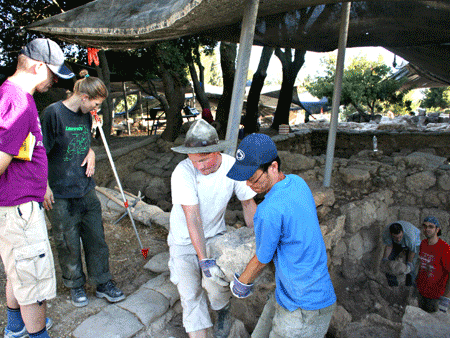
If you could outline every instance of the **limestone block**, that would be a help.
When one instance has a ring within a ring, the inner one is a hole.
[[[326,231],[327,232],[323,233],[323,237],[325,244],[327,250],[330,250],[344,235],[344,226],[346,217],[345,215],[341,215],[335,219],[331,220],[331,223],[329,227],[327,225],[326,230]]]
[[[443,164],[447,163],[447,159],[444,157],[437,156],[431,153],[427,152],[415,152],[406,156],[405,161],[406,159],[406,165],[411,167],[415,166],[423,168],[431,171],[436,169]]]
[[[346,310],[343,306],[339,305],[338,305],[333,313],[330,323],[329,328],[327,333],[334,337],[338,335],[338,333],[344,329],[346,325],[347,325],[352,321],[352,317],[350,313],[346,311]]]
[[[170,257],[169,252],[163,252],[153,256],[145,265],[144,268],[157,273],[168,272],[169,270],[168,264],[169,258]]]
[[[379,238],[379,230],[373,226],[371,228],[367,229],[363,229],[360,233],[363,239],[363,253],[367,253],[371,252],[377,247]]]
[[[357,261],[361,259],[364,253],[363,239],[360,233],[356,233],[353,237],[351,237],[348,243],[348,258],[353,261]]]
[[[450,314],[440,313],[430,314],[424,311],[419,308],[408,305],[405,310],[405,313],[402,319],[402,328],[400,338],[427,338],[446,337],[450,337],[450,327],[449,322],[450,318]]]
[[[170,193],[170,187],[164,179],[160,177],[153,177],[147,181],[147,185],[144,191],[146,197],[152,201],[156,201],[162,198],[166,198]]]
[[[163,315],[151,322],[147,329],[147,333],[150,334],[150,337],[159,337],[158,333],[159,333],[166,328],[167,323],[169,323],[176,314],[175,310],[169,309],[168,311],[163,314]]]
[[[164,273],[154,278],[149,280],[148,282],[141,286],[141,289],[151,290],[157,292],[165,297],[169,301],[169,305],[172,307],[180,298],[178,290],[174,284],[170,280],[169,273]]]
[[[406,186],[408,190],[419,195],[422,195],[423,191],[428,189],[435,185],[436,181],[436,178],[434,174],[430,171],[423,171],[425,172],[420,172],[406,177]]]
[[[365,318],[357,322],[353,322],[349,324],[338,334],[337,338],[371,338],[375,337],[380,338],[387,338],[398,337],[401,329],[401,325],[384,318],[376,314],[370,314]]]
[[[345,254],[347,251],[347,247],[344,240],[341,240],[337,242],[337,243],[334,247],[332,253],[332,257],[335,258],[342,258]]]
[[[341,168],[339,169],[339,173],[342,177],[343,181],[348,184],[356,183],[357,184],[364,184],[370,181],[370,175],[369,171],[363,169],[348,167],[346,168]]]
[[[131,313],[115,305],[109,305],[97,314],[89,317],[78,326],[72,333],[75,338],[90,338],[94,337],[99,338],[129,338],[134,336],[137,332],[143,328],[142,323]]]
[[[447,173],[447,172],[439,176],[437,181],[438,185],[439,188],[446,191],[450,190],[450,173]]]
[[[234,273],[242,273],[248,263],[254,255],[256,251],[256,246],[253,228],[243,227],[238,229],[232,230],[217,238],[212,245],[209,246],[209,256],[216,258],[216,262],[230,281],[234,279]]]
[[[353,234],[357,232],[364,227],[369,227],[376,222],[384,223],[390,215],[389,206],[393,203],[392,196],[392,191],[386,190],[374,193],[362,200],[354,202],[351,202],[341,207],[341,213],[347,216],[345,225],[346,231]]]
[[[398,219],[406,221],[418,227],[421,223],[420,214],[420,209],[416,207],[410,206],[407,206],[399,208],[399,215]],[[393,222],[396,221],[395,219]]]
[[[335,202],[335,196],[334,191],[333,189],[328,187],[324,187],[322,182],[316,181],[307,181],[308,185],[313,195],[316,207],[323,205],[326,206],[332,206]]]
[[[294,173],[292,172],[314,169],[316,162],[314,158],[308,157],[304,155],[287,151],[279,151],[278,154],[280,158],[283,167],[283,171],[287,173]]]
[[[135,314],[144,325],[147,326],[152,322],[168,311],[170,305],[169,300],[160,293],[156,291],[144,288],[140,288],[138,291],[129,296],[123,301],[117,304],[117,306],[134,314]]]

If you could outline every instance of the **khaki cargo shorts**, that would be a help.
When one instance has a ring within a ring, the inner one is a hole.
[[[32,201],[17,206],[7,207],[0,207],[0,252],[7,277],[11,284],[14,295],[20,305],[27,305],[51,299],[56,296],[56,281],[54,263],[47,232],[43,207],[37,202]]]

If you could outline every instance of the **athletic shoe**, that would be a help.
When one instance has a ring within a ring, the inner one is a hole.
[[[87,305],[88,305],[89,301],[86,294],[83,286],[80,287],[74,288],[73,287],[70,291],[72,304],[76,307],[83,307]]]
[[[113,303],[118,302],[126,298],[125,297],[125,296],[121,290],[116,286],[114,282],[110,280],[110,281],[107,282],[103,284],[98,285],[96,291],[96,297],[101,298],[106,298],[108,301]]]
[[[6,328],[5,327],[4,334],[4,338],[24,338],[29,337],[29,335],[27,331],[25,325],[22,330],[18,332],[14,332],[9,330]],[[51,328],[53,324],[53,320],[51,318],[47,317],[46,320],[46,329],[47,331]]]

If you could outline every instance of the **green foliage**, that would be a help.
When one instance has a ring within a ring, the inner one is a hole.
[[[211,85],[216,86],[222,86],[223,84],[221,72],[220,64],[217,59],[217,56],[215,50],[211,52],[205,53],[201,57],[201,61],[205,69],[205,82]]]
[[[14,66],[21,48],[34,38],[43,36],[26,30],[25,27],[34,22],[52,16],[85,4],[91,1],[81,0],[73,1],[63,0],[56,1],[48,0],[2,0],[0,3],[0,29],[2,33],[0,36],[0,49],[2,52],[0,55],[0,65],[7,67],[12,67]],[[76,55],[78,48],[73,49],[69,47],[66,50],[69,55]],[[61,43],[59,45],[66,45]]]
[[[450,87],[442,87],[438,88],[432,88],[426,89],[424,93],[425,97],[421,103],[421,107],[426,108],[436,108],[440,109],[444,108],[449,107],[450,103]]]
[[[342,82],[341,104],[347,106],[352,105],[357,111],[369,111],[374,114],[382,110],[388,104],[397,104],[402,105],[404,93],[398,91],[403,82],[398,81],[390,78],[391,72],[389,67],[383,63],[381,58],[376,61],[370,61],[365,56],[359,55],[350,60],[349,64],[344,70]],[[321,59],[321,65],[324,71],[314,77],[308,76],[305,81],[305,86],[310,93],[319,98],[326,97],[331,101],[333,97],[335,76],[336,58],[335,54],[330,54]],[[350,113],[354,109],[346,109],[345,112]]]

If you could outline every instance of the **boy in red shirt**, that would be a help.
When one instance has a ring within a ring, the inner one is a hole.
[[[424,234],[426,238],[421,242],[419,255],[420,265],[418,276],[416,282],[419,293],[419,307],[428,312],[436,312],[438,309],[446,313],[450,303],[450,284],[449,280],[450,264],[450,247],[446,242],[439,238],[441,231],[438,220],[433,215],[425,218],[422,225]]]

